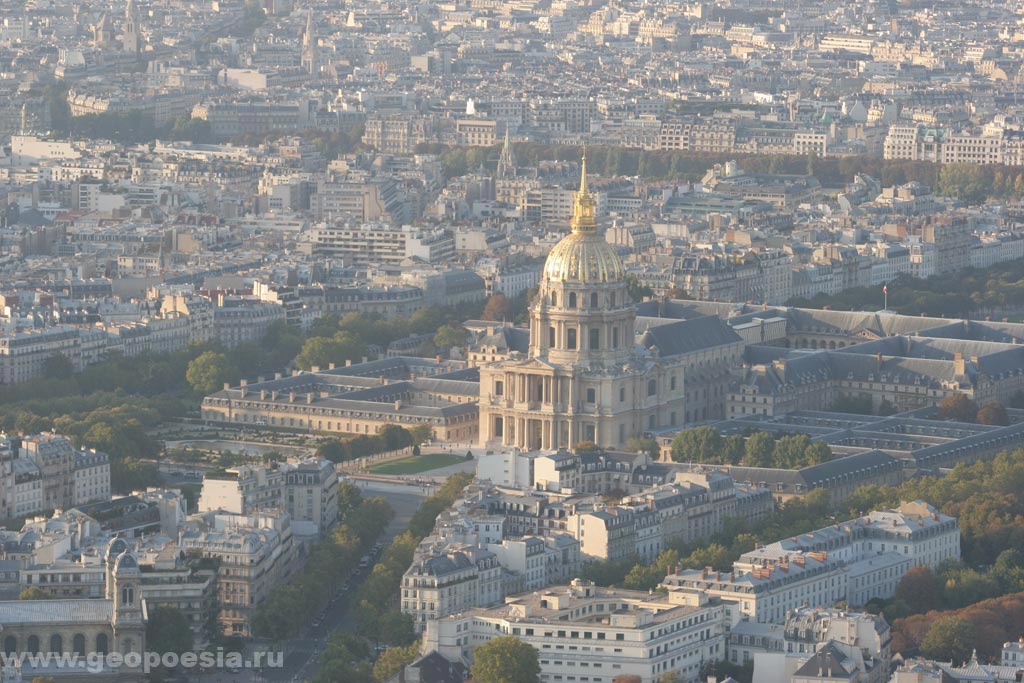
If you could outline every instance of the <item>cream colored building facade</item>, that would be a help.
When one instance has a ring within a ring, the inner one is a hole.
[[[587,189],[585,159],[580,190],[575,196],[571,232],[551,250],[543,270],[538,295],[532,307],[528,356],[480,366],[480,440],[482,444],[512,446],[530,450],[570,448],[579,442],[592,441],[605,448],[623,447],[630,438],[664,427],[723,414],[727,369],[740,363],[743,345],[738,336],[710,321],[710,335],[700,335],[700,342],[687,341],[683,327],[661,326],[647,331],[636,346],[635,330],[636,308],[628,293],[625,270],[619,256],[596,229],[596,200]],[[700,385],[687,389],[684,369],[700,367]],[[708,402],[702,410],[687,410],[687,400]]]

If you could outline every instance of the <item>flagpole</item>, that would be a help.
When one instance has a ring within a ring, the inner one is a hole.
[[[888,311],[887,300],[887,296],[888,294],[887,289],[887,285],[886,285],[884,286],[883,287],[884,303],[883,310],[884,310]]]

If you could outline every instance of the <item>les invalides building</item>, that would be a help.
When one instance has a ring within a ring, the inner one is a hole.
[[[660,320],[638,335],[636,308],[628,293],[624,267],[618,254],[597,230],[595,198],[588,191],[584,157],[580,189],[576,195],[570,233],[555,246],[547,258],[537,296],[531,308],[529,352],[526,357],[508,359],[480,366],[480,436],[482,444],[512,446],[528,450],[571,448],[579,442],[592,441],[604,448],[621,448],[629,439],[667,427],[722,417],[731,370],[742,363],[743,344],[739,337],[714,315],[685,321]]]

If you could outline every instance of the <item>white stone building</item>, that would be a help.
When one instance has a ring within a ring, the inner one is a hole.
[[[539,654],[540,680],[549,683],[572,680],[609,683],[618,675],[638,675],[642,683],[653,683],[664,674],[676,671],[686,683],[701,682],[704,664],[722,659],[726,651],[724,607],[716,601],[698,596],[686,601],[676,601],[677,596],[596,587],[590,582],[575,580],[568,586],[553,586],[547,590],[508,598],[503,606],[475,609],[428,622],[422,645],[424,654],[435,651],[452,660],[471,661],[475,648],[497,637],[514,636],[536,648]]]

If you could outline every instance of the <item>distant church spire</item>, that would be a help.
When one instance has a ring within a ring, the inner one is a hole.
[[[140,33],[141,16],[135,4],[134,0],[128,0],[126,8],[126,20],[123,38],[123,48],[125,52],[136,54],[140,52],[142,48],[142,39]]]
[[[517,175],[517,164],[513,147],[510,138],[510,128],[506,124],[504,142],[497,168],[497,177],[500,179],[508,179]]]
[[[302,66],[309,74],[314,75],[319,72],[319,67],[317,57],[317,39],[314,34],[313,23],[313,13],[311,8],[307,10],[307,20],[302,45]]]

